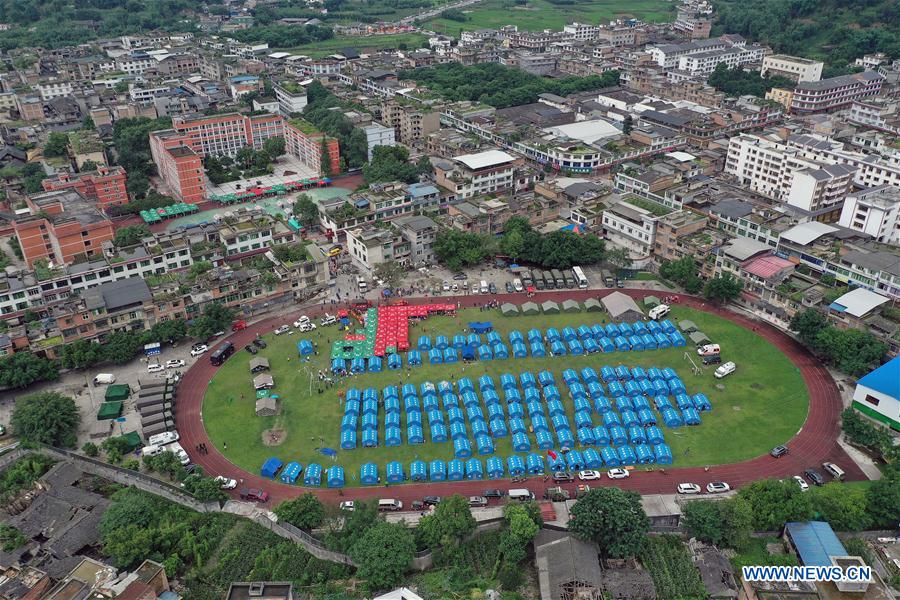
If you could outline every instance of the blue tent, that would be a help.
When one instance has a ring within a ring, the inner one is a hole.
[[[408,396],[404,396],[404,407],[407,412],[420,410],[420,405],[419,400],[414,391],[413,390],[413,395]]]
[[[561,336],[558,330],[554,328],[548,328],[545,333],[545,337],[546,341],[551,343],[557,341],[561,339]]]
[[[502,343],[502,338],[499,333],[494,331],[490,331],[486,336],[486,340],[489,345],[493,345],[497,344]]]
[[[570,429],[569,425],[568,420],[564,414],[557,414],[551,417],[551,422],[555,431],[566,430]]]
[[[584,427],[592,427],[592,422],[590,413],[583,410],[575,412],[574,417],[575,425],[576,429]]]
[[[399,427],[401,422],[401,417],[399,411],[395,411],[386,413],[384,420],[385,427]],[[395,400],[394,400],[394,402],[400,402]]]
[[[606,427],[602,425],[598,425],[594,427],[594,432],[595,444],[599,446],[604,446],[609,445],[610,441],[609,433]]]
[[[444,423],[444,418],[443,413],[439,410],[433,410],[427,413],[428,421],[429,425],[442,424]]]
[[[454,393],[454,385],[452,381],[443,380],[438,383],[438,392],[442,395],[449,393],[451,394]]]
[[[686,346],[686,340],[680,332],[675,331],[667,334],[670,340],[673,347],[682,347]]]
[[[467,438],[458,438],[453,440],[454,452],[454,456],[458,458],[468,458],[472,456],[471,444]]]
[[[603,425],[607,427],[611,427],[615,425],[621,425],[621,420],[619,415],[617,412],[609,411],[602,414]]]
[[[606,336],[606,330],[602,324],[594,324],[591,328],[592,335],[595,339],[598,338]]]
[[[601,449],[601,456],[604,464],[608,467],[618,467],[620,464],[619,456],[615,449],[611,447],[605,447]]]
[[[502,360],[509,359],[510,354],[509,348],[504,344],[500,343],[493,346],[494,358],[498,360]]]
[[[615,345],[613,341],[608,337],[603,337],[595,339],[603,353],[609,353],[615,351]]]
[[[341,431],[354,430],[357,428],[357,424],[358,420],[356,416],[352,414],[348,414],[343,417],[341,423]]]
[[[406,416],[406,422],[407,426],[422,426],[422,413],[417,409],[412,410],[408,410]]]
[[[504,412],[502,406],[496,401],[488,402],[486,401],[488,412],[488,419],[490,420],[496,418],[504,418]]]
[[[346,391],[345,397],[345,402],[349,404],[349,403],[354,401],[359,402],[361,398],[361,393],[359,389],[355,388],[351,388]]]
[[[622,424],[626,428],[639,425],[639,420],[636,413],[632,410],[627,410],[620,413]]]
[[[336,358],[332,360],[331,367],[332,373],[340,373],[346,371],[346,364],[344,359]]]
[[[436,459],[437,460],[432,460],[429,466],[429,477],[430,481],[444,481],[446,478],[446,465],[444,461]]]
[[[475,438],[476,449],[479,455],[488,455],[494,453],[494,445],[492,440],[489,436],[485,435],[480,435]]]
[[[588,338],[583,340],[584,352],[588,354],[592,354],[598,352],[600,348],[596,341],[592,338]]]
[[[477,347],[477,351],[478,359],[484,361],[493,360],[493,353],[489,345],[482,345]]]
[[[464,464],[462,460],[456,459],[448,461],[447,470],[447,479],[450,481],[461,481],[464,477]]]
[[[433,443],[444,443],[448,441],[447,429],[446,426],[441,423],[438,423],[430,426],[430,431],[431,439]]]
[[[584,457],[580,451],[576,450],[572,450],[565,455],[567,464],[570,471],[579,471],[584,469],[585,465]]]
[[[290,462],[285,467],[281,474],[280,478],[283,483],[294,484],[302,470],[302,466],[297,462]]]
[[[418,366],[422,364],[422,356],[420,351],[416,350],[410,350],[407,354],[407,362],[408,366]]]
[[[387,365],[389,370],[397,370],[402,368],[402,360],[400,356],[396,354],[389,354],[388,357],[388,363]]]
[[[646,434],[643,427],[637,426],[628,428],[628,433],[629,443],[635,445],[639,444],[643,444],[647,442]]]
[[[481,462],[478,458],[470,458],[465,464],[466,478],[470,480],[482,479],[484,475]]]
[[[712,407],[710,402],[706,395],[702,393],[696,393],[692,398],[693,403],[695,408],[699,411],[710,411]]]
[[[463,348],[466,344],[466,339],[464,335],[458,334],[454,335],[452,345],[457,349]]]
[[[583,446],[590,446],[595,444],[595,440],[593,430],[590,426],[586,427],[582,427],[577,429],[577,435],[579,443]]]
[[[684,393],[680,393],[675,395],[675,402],[677,407],[681,410],[691,407],[692,409],[693,403],[691,397]]]
[[[647,370],[647,377],[652,381],[658,380],[660,379],[664,379],[663,373],[658,367],[652,367]]]
[[[351,360],[350,369],[352,373],[362,373],[366,371],[366,363],[364,358],[358,357]]]
[[[381,358],[377,356],[373,356],[368,359],[368,371],[373,373],[377,372],[381,372],[383,368],[383,362]]]
[[[536,431],[535,435],[537,447],[542,450],[547,450],[552,449],[555,445],[554,440],[548,430],[544,429],[545,430]]]
[[[663,442],[664,438],[662,430],[656,426],[651,426],[646,428],[645,434],[646,432],[647,442],[650,444],[655,445]]]
[[[545,431],[549,431],[549,424],[546,418],[541,414],[535,414],[530,416],[532,428],[535,432]]]
[[[676,371],[670,367],[666,367],[662,369],[662,375],[664,379],[669,380],[676,379],[678,376]]]
[[[623,365],[618,365],[615,369],[617,379],[624,382],[632,379],[631,371],[627,366]]]
[[[612,338],[616,337],[620,335],[620,330],[618,326],[614,323],[610,323],[605,326],[605,332],[607,337]]]
[[[488,435],[488,426],[484,420],[478,420],[471,423],[471,428],[473,437],[480,435]]]
[[[654,336],[657,341],[657,346],[659,349],[663,349],[671,347],[671,341],[669,337],[664,333],[659,333]]]
[[[382,396],[384,399],[393,398],[399,398],[399,391],[397,386],[390,385],[392,386],[386,386],[382,391]]]
[[[442,350],[449,346],[449,341],[447,337],[443,335],[438,335],[435,339],[434,347],[438,348]]]
[[[454,421],[456,422],[451,422],[450,429],[451,438],[454,440],[467,437],[467,430],[464,421]]]
[[[631,347],[627,339],[623,336],[619,336],[613,339],[617,351],[630,351]]]
[[[625,465],[633,465],[637,462],[637,458],[633,449],[629,445],[625,445],[618,448],[618,452],[620,464]]]
[[[472,347],[479,347],[482,343],[479,335],[475,333],[470,333],[467,337],[466,341],[466,345]]]
[[[378,447],[378,429],[364,429],[362,433],[362,447]]]
[[[300,356],[308,355],[314,353],[314,347],[312,343],[308,340],[304,340],[298,341],[297,346],[298,352]]]
[[[562,337],[565,341],[569,341],[577,338],[578,336],[575,329],[570,326],[568,326],[563,329],[562,333]]]
[[[663,332],[670,333],[676,331],[676,328],[672,321],[668,319],[664,319],[660,324]]]
[[[615,403],[616,409],[620,412],[626,410],[632,410],[633,406],[631,398],[626,396],[622,396],[615,399]]]
[[[668,445],[664,443],[660,443],[653,447],[654,452],[657,463],[665,465],[672,464],[673,460],[672,452]]]
[[[489,425],[491,434],[494,438],[500,438],[508,436],[508,430],[506,426],[505,422],[503,418],[494,418],[489,421]]]
[[[619,425],[613,425],[608,427],[611,445],[620,446],[626,443],[628,439],[626,429]]]
[[[659,322],[655,321],[651,321],[646,324],[648,332],[652,334],[658,333],[663,331],[662,327]]]
[[[507,404],[511,406],[519,406],[521,409],[522,397],[518,389],[509,389],[504,392],[505,399]]]
[[[574,447],[574,437],[569,429],[556,429],[556,435],[560,448],[570,448]]]
[[[619,331],[621,335],[628,337],[634,333],[632,326],[627,322],[623,322],[618,324]]]
[[[378,420],[377,415],[370,412],[365,412],[363,416],[362,423],[362,431],[377,429],[378,425]]]
[[[492,390],[496,390],[496,388],[492,378],[487,375],[482,375],[478,381],[478,385],[479,391],[483,392],[488,389]]]
[[[608,365],[601,367],[601,376],[604,382],[610,383],[618,379],[616,372],[612,367]]]
[[[570,353],[575,356],[579,356],[584,354],[585,350],[584,345],[577,339],[571,339],[568,343]]]
[[[482,409],[477,405],[471,405],[466,410],[466,414],[468,419],[471,424],[477,421],[483,421],[485,420]]]
[[[424,397],[423,405],[423,409],[426,413],[430,413],[436,411],[440,412],[440,406],[437,397],[432,395],[428,395]]]
[[[547,401],[547,409],[552,419],[556,415],[565,415],[565,407],[559,399],[557,394],[552,400]]]
[[[500,376],[500,381],[501,387],[504,391],[511,390],[517,390],[517,381],[514,375],[509,373],[505,373]]]
[[[402,443],[401,430],[399,426],[390,426],[392,427],[385,426],[385,446],[390,447],[400,446]]]
[[[648,331],[646,326],[644,322],[640,321],[635,321],[637,322],[632,323],[632,329],[635,334],[642,335]]]
[[[596,449],[592,448],[588,448],[583,451],[583,456],[585,463],[586,468],[591,469],[599,469],[602,465],[602,459],[600,453]]]
[[[513,434],[512,439],[512,447],[515,452],[526,452],[530,450],[530,442],[528,436],[522,432],[518,432]]]
[[[532,453],[527,455],[526,460],[526,467],[529,474],[542,474],[545,469],[543,457],[540,454]]]
[[[580,339],[584,340],[589,338],[593,338],[593,332],[590,327],[584,325],[578,326],[577,334]]]
[[[657,424],[657,420],[655,416],[652,411],[648,408],[642,408],[637,412],[637,416],[641,426],[644,427],[655,425]]]
[[[362,397],[363,403],[370,402],[368,401],[373,401],[377,402],[378,398],[378,392],[376,388],[372,387],[367,387],[363,392]]]
[[[461,377],[457,383],[458,393],[462,394],[466,392],[475,392],[475,387],[473,383],[470,378],[466,377]]]
[[[678,378],[668,380],[667,384],[671,393],[674,394],[685,393],[685,387],[682,381]]]
[[[462,423],[464,420],[464,413],[458,408],[453,407],[447,410],[448,419],[450,424],[458,423]]]
[[[573,407],[576,412],[585,412],[589,417],[592,411],[592,405],[590,400],[584,395],[573,395]]]
[[[513,417],[511,412],[509,422],[509,430],[513,435],[526,432],[527,428],[525,424],[524,419],[520,417]],[[519,407],[521,411],[521,405],[511,405],[511,407]]]
[[[611,411],[613,408],[610,399],[605,397],[597,397],[594,402],[594,408],[598,415],[602,415],[607,412]]]
[[[660,412],[664,423],[667,427],[676,428],[683,425],[683,421],[681,416],[674,408],[667,408]]]
[[[566,471],[567,467],[565,459],[562,454],[555,454],[555,456],[548,455],[549,461],[549,469],[553,472]]]
[[[455,394],[449,393],[445,393],[441,395],[441,400],[444,410],[448,411],[459,408],[459,402],[458,398]]]
[[[584,384],[589,386],[593,383],[597,383],[599,380],[596,370],[591,367],[586,367],[581,370],[581,377],[584,382]]]
[[[458,354],[455,348],[449,347],[443,350],[443,359],[444,363],[453,363],[458,362]]]
[[[520,373],[519,380],[523,390],[527,392],[527,388],[537,388],[537,383],[535,377],[532,373],[525,371]]]
[[[524,338],[521,332],[517,330],[514,330],[509,333],[508,338],[510,344],[520,343],[524,343]]]
[[[649,401],[646,396],[640,395],[630,398],[632,405],[633,410],[649,409],[650,405]]]
[[[654,397],[654,406],[660,413],[666,409],[671,409],[672,405],[670,401],[667,396],[663,395],[658,395]]]
[[[634,447],[636,458],[638,464],[651,464],[655,462],[655,456],[651,447],[647,445],[639,445]]]
[[[321,485],[321,475],[322,469],[321,465],[314,463],[310,463],[306,469],[304,477],[304,485],[309,486],[317,486]]]
[[[538,375],[538,380],[542,387],[551,386],[555,385],[555,379],[552,372],[546,370],[542,370]]]
[[[504,475],[504,470],[503,461],[499,458],[494,456],[487,459],[486,468],[489,479],[501,479]]]
[[[598,382],[590,382],[587,386],[588,393],[592,399],[596,399],[601,397],[605,397],[605,391],[602,385]]]
[[[559,340],[551,342],[551,346],[550,351],[555,356],[563,356],[567,354],[567,350],[565,344]]]
[[[410,479],[413,481],[425,481],[427,478],[427,466],[425,462],[421,460],[414,460],[410,465]]]
[[[386,481],[389,483],[400,483],[404,481],[405,477],[403,468],[403,464],[398,461],[392,461],[386,465]]]
[[[527,334],[527,339],[529,343],[538,342],[543,341],[543,336],[540,330],[536,329],[530,329]]]
[[[341,439],[340,446],[342,449],[349,450],[356,448],[357,442],[357,436],[355,430],[348,430],[341,433]]]
[[[422,427],[417,425],[407,426],[407,443],[411,445],[424,443],[424,436]]]
[[[665,380],[661,379],[653,380],[654,392],[657,395],[661,395],[665,396],[669,395],[669,389],[667,384]]]
[[[631,346],[632,350],[637,351],[641,351],[645,350],[645,345],[643,340],[641,336],[633,335],[628,338],[628,341]]]
[[[507,458],[507,464],[508,470],[511,476],[516,477],[523,475],[525,472],[526,468],[524,460],[519,455],[512,455]]]
[[[647,333],[640,336],[640,338],[645,350],[654,350],[658,348],[658,342],[655,336],[651,334]]]
[[[530,346],[530,353],[532,357],[537,358],[542,358],[546,357],[546,349],[542,343],[537,342],[533,342]]]
[[[653,395],[655,392],[655,388],[652,382],[647,379],[642,379],[637,382],[640,389],[640,394],[645,395]]]
[[[360,469],[360,481],[362,485],[374,485],[379,482],[378,471],[378,466],[374,463],[370,462],[362,465]]]
[[[327,487],[332,488],[339,488],[344,486],[345,482],[344,471],[343,467],[338,465],[334,465],[327,470],[326,475]]]
[[[423,351],[429,351],[432,347],[431,341],[430,337],[424,335],[419,337],[417,345],[418,350]]]
[[[376,399],[368,399],[363,402],[362,407],[362,412],[363,416],[372,416],[377,415],[378,411],[378,403]]]
[[[512,346],[512,353],[515,358],[527,358],[527,348],[524,344],[520,343],[513,343]]]
[[[691,408],[687,408],[682,411],[683,418],[686,425],[693,426],[700,425],[701,421],[700,415],[698,411],[692,407]]]

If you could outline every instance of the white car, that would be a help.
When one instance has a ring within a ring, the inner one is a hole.
[[[193,346],[190,353],[192,357],[196,357],[201,355],[208,351],[208,346],[205,344],[198,344]]]
[[[578,473],[578,479],[582,481],[588,481],[601,479],[602,476],[600,472],[595,470],[583,470]]]
[[[297,320],[293,322],[293,327],[297,328],[302,327],[300,326],[307,323],[311,323],[309,317],[304,315],[305,316],[302,316]]]
[[[610,479],[622,479],[630,477],[630,471],[626,469],[620,468],[614,468],[609,470],[608,470],[607,474]]]
[[[165,370],[164,366],[158,363],[153,363],[155,364],[148,364],[148,365],[147,369],[148,373],[156,373],[161,372]]]
[[[350,512],[354,511],[355,507],[354,501],[350,500],[351,501],[344,501],[339,504],[340,510]]]
[[[677,487],[677,493],[682,494],[697,494],[701,493],[702,489],[698,484],[690,483],[680,483]]]
[[[707,492],[711,494],[716,493],[722,493],[727,492],[731,490],[730,485],[724,482],[712,482],[706,485]]]
[[[288,325],[283,325],[275,329],[274,334],[276,335],[280,335],[286,333],[291,329]]]
[[[800,475],[796,475],[792,477],[793,481],[797,484],[802,492],[809,491],[809,485]]]
[[[732,373],[736,370],[736,364],[730,361],[721,365],[715,370],[714,375],[717,378],[723,378]]]
[[[308,332],[312,331],[316,329],[316,325],[311,322],[307,322],[302,324],[297,328],[301,332]]]
[[[166,362],[165,368],[169,369],[174,368],[181,368],[186,366],[186,361],[179,359],[173,359]]]
[[[321,326],[329,326],[336,323],[337,321],[335,316],[329,314],[325,314],[321,320]]]
[[[228,490],[235,489],[237,486],[237,480],[233,479],[222,476],[216,476],[215,481],[219,483],[221,489]]]
[[[179,441],[179,435],[177,431],[167,431],[150,436],[147,440],[148,446],[163,446]]]

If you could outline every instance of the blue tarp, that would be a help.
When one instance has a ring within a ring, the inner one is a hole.
[[[468,325],[469,329],[478,334],[482,333],[486,333],[492,331],[493,327],[492,322],[469,322]]]
[[[427,478],[427,466],[425,462],[421,460],[414,460],[410,465],[410,479],[413,481],[425,481]]]
[[[298,352],[300,356],[308,355],[314,353],[314,347],[312,343],[308,340],[304,340],[298,341],[297,346]]]
[[[344,471],[343,467],[338,465],[334,465],[327,470],[326,475],[327,487],[332,488],[339,488],[344,486],[345,482]]]
[[[317,486],[321,485],[321,475],[322,469],[321,465],[314,463],[310,463],[306,469],[304,477],[304,485],[309,486]]]
[[[294,484],[302,470],[300,463],[294,461],[287,464],[281,474],[280,478],[282,482],[289,484]]]

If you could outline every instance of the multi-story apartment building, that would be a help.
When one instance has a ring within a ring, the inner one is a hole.
[[[840,226],[870,235],[877,241],[896,246],[900,246],[900,189],[885,185],[874,188],[869,188],[849,194],[845,200],[839,222]]]
[[[352,262],[368,275],[371,276],[376,265],[389,261],[394,261],[405,266],[409,265],[410,249],[410,244],[395,227],[383,228],[372,225],[366,225],[357,228],[345,230],[348,253]]]
[[[885,78],[879,73],[872,71],[839,76],[817,81],[801,82],[792,91],[774,88],[766,94],[766,98],[783,102],[788,101],[787,107],[792,114],[800,115],[834,111],[850,106],[855,99],[877,95],[880,91]]]
[[[800,57],[777,54],[773,54],[764,57],[760,74],[764,77],[773,76],[779,76],[788,78],[798,82],[814,82],[820,80],[824,63]]]
[[[373,123],[363,128],[367,141],[367,154],[368,160],[372,159],[374,148],[378,146],[396,146],[395,133],[394,127],[387,127],[377,123]]]
[[[841,204],[849,191],[856,169],[850,166],[820,162],[810,158],[805,158],[797,148],[759,136],[742,134],[730,139],[725,167],[725,172],[735,177],[744,185],[756,192],[816,215],[823,220],[835,220],[840,211]]]
[[[306,89],[292,81],[278,82],[272,86],[279,105],[279,111],[284,115],[288,116],[294,113],[301,113],[307,105],[307,98]]]
[[[599,27],[594,39],[610,44],[617,47],[628,46],[634,46],[637,42],[638,31],[635,28],[610,26],[612,27]]]
[[[161,76],[170,77],[185,75],[199,72],[200,66],[200,58],[196,53],[190,52],[183,52],[185,53],[168,54],[161,57],[157,60],[156,68]]]
[[[405,184],[398,182],[372,184],[367,190],[356,193],[347,198],[340,197],[321,201],[319,205],[319,220],[325,234],[335,240],[341,239],[346,231],[381,222],[391,221],[399,217],[410,214],[417,209]]]
[[[124,72],[130,75],[141,75],[150,70],[156,67],[156,59],[151,56],[146,52],[140,51],[135,51],[130,54],[122,55],[116,59],[116,69]]]
[[[890,98],[874,97],[872,98],[854,100],[849,109],[845,114],[845,118],[851,123],[879,130],[894,135],[900,135],[900,112],[898,108],[899,100]]]
[[[600,29],[599,25],[586,24],[586,23],[573,22],[564,26],[563,31],[564,34],[572,39],[579,40],[592,40],[598,37]]]
[[[410,145],[417,141],[422,140],[440,128],[440,118],[438,112],[428,109],[398,102],[394,100],[389,100],[382,103],[380,120],[382,124],[394,128],[395,139],[406,145]]]
[[[29,214],[14,217],[13,226],[26,262],[31,268],[38,259],[62,265],[101,254],[102,242],[113,239],[113,225],[99,210],[94,202],[86,199],[73,189],[47,192],[26,197]]]
[[[39,92],[42,100],[47,101],[55,98],[68,97],[72,96],[74,89],[72,83],[68,81],[48,81],[39,83],[33,87]]]
[[[173,196],[186,203],[198,204],[204,201],[206,197],[205,179],[202,158],[203,157],[188,146],[186,138],[173,130],[151,132],[150,137],[151,154],[160,176]]]
[[[501,193],[511,190],[514,184],[514,175],[517,159],[513,156],[501,150],[489,150],[482,152],[459,156],[447,161],[439,161],[435,164],[436,184],[445,188],[458,199],[463,199],[490,193]]]
[[[657,227],[659,220],[672,213],[673,209],[648,199],[632,195],[627,195],[619,202],[612,205],[603,211],[602,224],[604,237],[615,245],[627,249],[633,259],[644,259],[649,257],[655,248]]]
[[[42,180],[42,186],[45,191],[51,191],[65,189],[75,189],[85,198],[96,202],[99,208],[104,209],[109,206],[125,204],[130,200],[126,187],[126,171],[120,166],[107,167],[101,166],[95,171],[76,173],[59,173],[55,176]]]
[[[743,47],[746,43],[744,39],[739,36],[724,36],[717,38],[704,39],[680,44],[659,44],[646,49],[658,66],[668,70],[678,68],[679,60],[684,56],[722,50],[734,47]]]
[[[855,169],[855,176],[854,181],[857,185],[867,187],[878,187],[884,185],[889,185],[900,188],[900,151],[892,149],[887,149],[887,156],[882,157],[876,154],[867,154],[847,150],[843,143],[819,135],[801,134],[794,134],[787,138],[786,143],[789,147],[797,149],[803,157],[822,162],[847,166]]]
[[[757,45],[737,46],[720,50],[713,50],[681,56],[678,61],[678,70],[693,76],[706,76],[712,73],[719,64],[724,64],[730,68],[734,68],[742,65],[760,62],[765,55],[766,49]]]

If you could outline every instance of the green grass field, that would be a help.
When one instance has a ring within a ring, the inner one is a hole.
[[[711,367],[695,377],[684,357],[686,348],[635,352],[477,362],[466,367],[459,364],[414,367],[408,379],[406,370],[359,375],[345,380],[337,387],[318,393],[316,371],[329,368],[330,360],[323,354],[306,363],[297,358],[296,343],[303,337],[317,342],[323,351],[338,334],[337,328],[318,328],[313,334],[265,335],[269,347],[259,353],[270,360],[277,392],[283,400],[279,416],[257,418],[254,413],[255,395],[247,361],[252,357],[241,349],[219,369],[207,392],[203,409],[204,422],[211,439],[221,451],[223,441],[227,441],[229,460],[251,472],[257,472],[263,461],[272,454],[288,461],[329,463],[314,448],[324,446],[339,449],[339,428],[343,410],[337,392],[349,388],[384,387],[391,384],[433,382],[467,376],[477,382],[478,375],[490,374],[498,387],[500,374],[552,370],[563,395],[571,424],[573,409],[560,373],[567,368],[599,367],[606,365],[674,367],[690,393],[705,392],[713,406],[712,412],[703,413],[700,427],[662,428],[678,466],[726,464],[755,457],[790,439],[805,422],[809,398],[799,372],[780,351],[755,334],[716,316],[682,307],[673,308],[673,318],[690,318],[712,339],[723,344],[724,358],[738,362],[737,372],[722,381],[714,379]],[[464,309],[458,317],[436,317],[411,328],[410,338],[413,345],[420,335],[452,335],[461,331],[469,321],[492,320],[495,330],[504,335],[516,328],[524,334],[531,328],[566,327],[608,321],[602,313],[501,317],[498,311],[484,313]],[[338,450],[337,463],[345,467],[349,485],[355,485],[361,464],[371,461],[383,466],[395,459],[407,464],[413,460],[452,459],[452,443],[407,446],[403,427],[404,444],[398,447],[358,448],[351,451]],[[263,445],[264,433],[275,426],[287,433],[279,447]],[[512,454],[509,437],[494,440],[497,456],[505,457]],[[379,415],[379,442],[384,442],[383,413]],[[425,440],[430,440],[425,422]]]
[[[277,50],[285,51],[297,54],[307,55],[313,58],[319,58],[337,53],[341,50],[347,48],[352,48],[360,52],[369,52],[384,49],[397,49],[402,44],[411,49],[419,48],[427,40],[426,36],[415,33],[405,33],[403,34],[363,36],[339,36],[329,40],[317,42],[291,48],[282,48]]]
[[[675,5],[663,0],[632,0],[626,3],[616,0],[597,0],[569,5],[557,5],[544,0],[529,0],[526,6],[515,6],[508,0],[486,0],[478,4],[467,7],[464,11],[470,18],[464,22],[439,18],[427,22],[423,25],[441,34],[457,36],[462,30],[495,29],[505,25],[516,25],[521,30],[539,31],[544,29],[561,30],[563,26],[571,22],[602,23],[621,17],[632,17],[652,22],[671,20],[674,15],[669,9]]]

